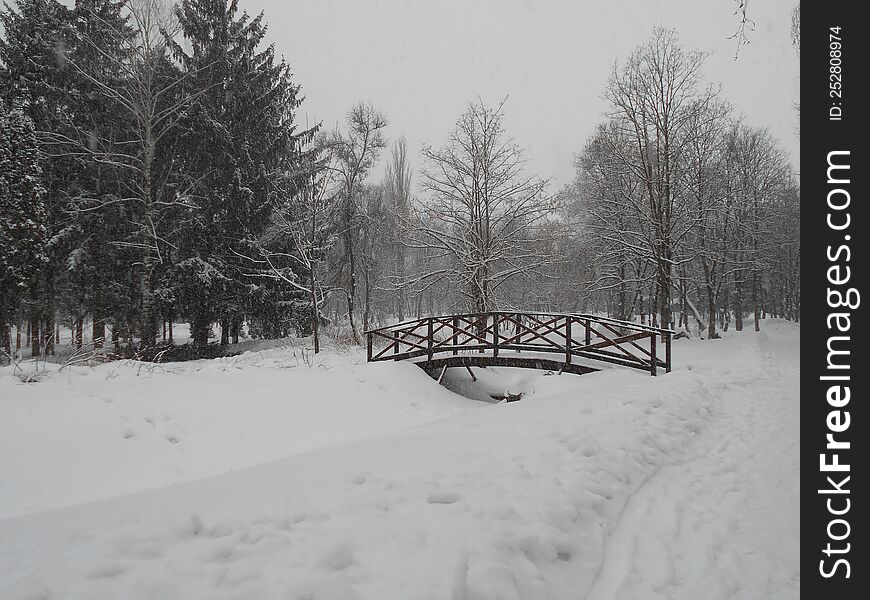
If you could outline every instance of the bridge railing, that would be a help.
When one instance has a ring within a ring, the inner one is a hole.
[[[368,362],[415,359],[424,356],[428,362],[436,356],[491,352],[494,359],[507,352],[560,354],[569,366],[575,358],[584,358],[648,371],[654,376],[660,367],[669,373],[671,369],[671,330],[587,314],[532,313],[511,311],[426,317],[366,331]],[[663,359],[659,348],[660,344],[664,346]]]

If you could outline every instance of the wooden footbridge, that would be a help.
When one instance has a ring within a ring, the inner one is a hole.
[[[563,314],[498,311],[485,313],[427,317],[367,331],[367,354],[369,362],[404,360],[412,361],[426,369],[453,367],[492,366],[523,367],[582,374],[600,370],[594,366],[597,361],[647,371],[655,377],[659,368],[671,372],[671,330],[586,314]]]

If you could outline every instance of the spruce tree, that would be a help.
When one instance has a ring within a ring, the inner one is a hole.
[[[45,141],[45,133],[64,131],[67,127],[70,108],[68,51],[70,46],[71,11],[55,0],[16,0],[15,7],[5,4],[0,13],[0,23],[4,32],[0,42],[0,96],[7,107],[18,109],[32,121],[41,150],[39,159],[43,174],[44,196],[48,242],[46,249],[48,260],[36,285],[35,298],[30,304],[30,312],[33,352],[38,355],[41,345],[49,354],[54,352],[57,274],[64,266],[64,240],[69,231],[66,220],[69,183],[74,177],[75,163],[64,156],[55,156]]]
[[[293,120],[301,99],[299,86],[293,83],[287,63],[276,58],[274,47],[259,48],[267,30],[262,13],[252,19],[246,12],[239,13],[237,0],[184,0],[176,10],[186,45],[175,44],[175,55],[188,77],[185,83],[194,89],[205,90],[192,107],[181,141],[185,150],[186,168],[191,178],[199,178],[196,193],[197,209],[188,212],[179,242],[182,254],[177,293],[191,321],[195,344],[206,344],[210,323],[220,321],[222,331],[221,342],[227,343],[230,331],[236,334],[244,314],[278,314],[281,295],[264,289],[263,280],[251,275],[257,269],[245,258],[254,250],[256,237],[264,230],[278,201],[296,191],[302,180],[300,145],[314,134],[314,129],[297,132]]]
[[[23,302],[32,301],[41,269],[48,259],[45,254],[46,236],[46,215],[35,131],[31,120],[17,109],[9,114],[0,103],[0,258],[0,347],[4,356],[11,356],[10,326]]]

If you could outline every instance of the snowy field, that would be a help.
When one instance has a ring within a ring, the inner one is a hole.
[[[799,327],[768,319],[760,332],[730,333],[718,341],[678,340],[673,347],[674,372],[658,378],[618,367],[580,377],[503,369],[483,373],[478,384],[525,394],[520,402],[493,404],[456,396],[411,364],[365,364],[362,353],[329,351],[311,360],[296,347],[277,347],[232,358],[157,366],[120,362],[94,367],[55,367],[38,383],[23,383],[11,368],[0,369],[0,596],[3,600],[96,599],[291,599],[295,600],[412,599],[793,599],[799,590]],[[449,375],[453,389],[471,386],[462,370]]]

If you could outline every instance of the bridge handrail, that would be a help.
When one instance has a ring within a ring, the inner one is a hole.
[[[673,330],[585,313],[562,313],[504,310],[417,318],[386,326],[366,330],[368,361],[407,360],[425,356],[428,364],[434,360],[434,356],[449,352],[455,358],[459,352],[492,352],[493,363],[498,362],[500,351],[564,354],[565,365],[572,365],[572,357],[591,359],[650,371],[654,376],[658,367],[671,371],[671,342]],[[664,344],[665,360],[657,357],[656,340],[660,336]],[[374,338],[387,340],[375,353]],[[644,340],[648,340],[648,349],[640,345]]]
[[[574,316],[582,318],[588,318],[594,321],[607,322],[617,325],[621,327],[635,329],[645,331],[654,331],[661,334],[668,334],[675,335],[677,331],[670,329],[664,328],[617,319],[584,313],[570,313]]]
[[[364,331],[364,335],[397,328],[402,328],[415,324],[424,324],[430,319],[442,319],[455,316],[463,318],[468,318],[507,314],[532,315],[550,317],[574,317],[588,319],[595,321],[604,321],[621,327],[635,329],[641,331],[654,331],[658,333],[676,335],[675,330],[607,317],[586,313],[558,313],[531,311],[507,310],[437,316],[429,316],[406,320],[397,323],[368,329]]]

